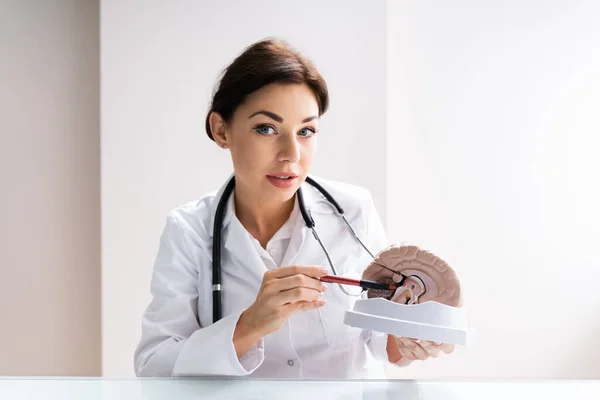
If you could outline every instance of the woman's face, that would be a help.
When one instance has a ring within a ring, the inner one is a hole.
[[[268,85],[251,94],[235,112],[230,123],[224,129],[225,145],[230,149],[233,162],[237,185],[242,185],[246,191],[251,193],[263,203],[283,202],[292,198],[299,187],[304,181],[310,170],[313,158],[317,148],[317,139],[319,108],[315,95],[306,84],[277,84]]]

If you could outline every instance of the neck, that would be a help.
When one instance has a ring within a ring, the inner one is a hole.
[[[238,219],[244,227],[253,237],[257,239],[263,248],[266,248],[267,243],[289,218],[293,209],[295,202],[295,196],[285,202],[271,203],[265,203],[263,200],[251,193],[242,186],[238,186],[236,182],[236,188],[234,193],[235,213]]]

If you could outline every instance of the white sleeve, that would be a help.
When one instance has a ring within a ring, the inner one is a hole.
[[[161,236],[159,248],[154,267],[151,284],[152,301],[142,317],[142,338],[133,356],[136,376],[170,377],[175,376],[235,376],[248,375],[261,365],[264,359],[264,343],[263,338],[238,360],[233,343],[233,333],[241,313],[229,315],[215,323],[202,327],[199,321],[197,309],[199,297],[198,289],[199,269],[198,260],[206,258],[189,252],[176,217],[172,213],[167,219],[166,226]]]
[[[382,250],[390,245],[383,225],[371,195],[369,193],[366,209],[366,221],[365,234],[361,239],[369,250],[375,255]],[[390,362],[387,353],[387,345],[388,335],[384,333],[372,331],[364,331],[366,345],[369,350],[375,359],[389,365],[394,365],[400,367],[408,365],[413,361],[402,359],[395,363]],[[366,292],[364,297],[366,298]]]

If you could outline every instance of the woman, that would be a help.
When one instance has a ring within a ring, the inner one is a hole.
[[[172,211],[162,235],[152,278],[153,299],[143,317],[141,341],[135,353],[135,368],[137,376],[244,376],[278,378],[365,378],[368,352],[382,362],[402,366],[414,360],[437,356],[443,348],[430,343],[359,330],[343,324],[344,311],[352,307],[353,297],[343,293],[337,285],[326,286],[317,278],[331,273],[325,254],[305,224],[299,209],[297,191],[302,186],[304,204],[316,222],[320,238],[327,247],[338,275],[359,276],[372,259],[356,241],[322,194],[312,186],[304,183],[310,170],[317,147],[319,119],[328,108],[327,84],[311,62],[280,40],[263,40],[249,47],[230,64],[222,76],[206,119],[206,133],[217,145],[230,151],[234,170],[235,189],[227,201],[222,226],[221,281],[222,317],[213,323],[212,246],[215,211],[226,187]],[[389,244],[369,192],[356,186],[313,177],[339,202],[347,218],[367,247],[375,254]]]

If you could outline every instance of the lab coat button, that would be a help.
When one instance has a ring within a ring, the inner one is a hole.
[[[293,366],[294,365],[294,361],[290,359],[289,361],[288,359],[288,364],[289,366]]]
[[[275,255],[276,257],[278,253],[277,249],[271,249],[269,252],[271,256],[275,257]]]

